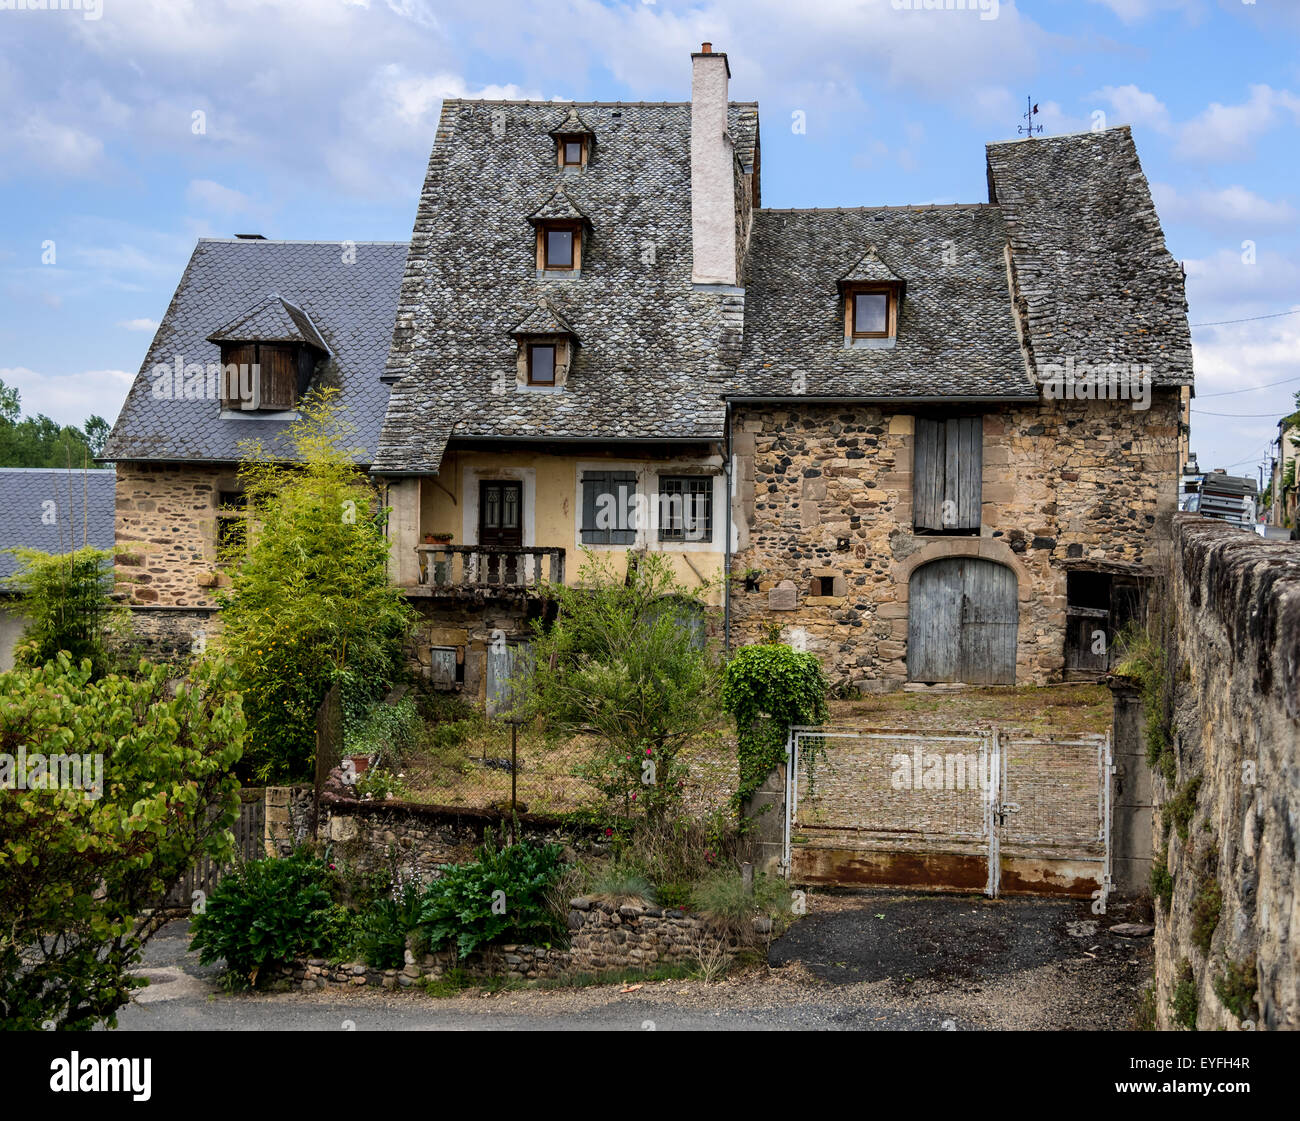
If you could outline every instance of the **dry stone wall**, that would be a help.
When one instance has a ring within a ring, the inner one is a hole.
[[[1300,869],[1296,852],[1300,829],[1300,544],[1269,541],[1219,522],[1179,514],[1176,520],[1173,597],[1176,633],[1168,664],[1177,684],[1172,733],[1178,769],[1174,783],[1156,776],[1155,848],[1173,882],[1171,906],[1156,908],[1156,1016],[1160,1027],[1178,1026],[1174,996],[1195,1004],[1197,1029],[1300,1029]],[[1174,820],[1185,813],[1185,840]]]

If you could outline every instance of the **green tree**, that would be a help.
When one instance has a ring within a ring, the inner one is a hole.
[[[0,379],[0,467],[57,468],[80,468],[91,466],[94,458],[102,449],[110,428],[104,419],[92,414],[86,422],[85,430],[69,425],[62,425],[42,414],[26,418],[22,416],[20,394],[16,387],[9,387]]]
[[[553,584],[546,591],[558,603],[558,616],[549,627],[537,621],[531,659],[519,674],[517,716],[541,721],[552,742],[584,732],[595,734],[597,748],[586,773],[608,798],[655,815],[677,800],[684,776],[678,755],[687,744],[717,734],[719,662],[701,635],[706,616],[705,589],[681,584],[663,554],[628,555],[627,576],[618,575],[610,562],[585,550],[579,588]]]
[[[239,470],[246,498],[247,534],[232,536],[222,558],[230,568],[231,588],[219,596],[222,628],[219,647],[232,664],[243,695],[250,736],[247,764],[259,782],[301,779],[309,774],[314,752],[314,715],[330,686],[340,683],[345,713],[360,714],[404,675],[403,645],[413,623],[413,610],[387,577],[388,542],[382,525],[386,510],[342,443],[348,430],[338,419],[336,391],[326,390],[304,401],[289,434],[298,461],[289,465],[272,459],[260,445],[250,445]]]
[[[239,703],[225,668],[214,662],[200,667],[176,688],[166,668],[142,666],[136,681],[112,675],[95,681],[89,662],[76,666],[62,655],[44,666],[0,675],[0,785],[8,787],[0,798],[0,1023],[4,1028],[85,1030],[102,1021],[114,1026],[116,1012],[143,981],[128,972],[140,961],[142,948],[161,921],[156,912],[167,890],[201,854],[219,861],[231,856],[238,786],[230,771],[242,751],[244,726]],[[79,759],[81,784],[20,782],[20,750],[29,766],[38,753],[52,765],[54,756]]]
[[[112,659],[108,644],[110,633],[124,629],[121,607],[117,609],[110,598],[114,588],[113,551],[86,547],[63,554],[51,554],[21,547],[5,550],[14,554],[24,567],[5,581],[23,597],[22,614],[29,620],[14,654],[17,665],[35,667],[53,659],[62,651],[67,652],[75,665],[88,660],[96,677],[108,672]]]

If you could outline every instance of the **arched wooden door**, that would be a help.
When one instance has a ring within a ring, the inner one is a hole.
[[[963,682],[973,684],[1014,684],[1018,625],[1017,577],[1009,567],[973,556],[938,559],[916,569],[911,576],[909,594],[908,679],[919,682]]]

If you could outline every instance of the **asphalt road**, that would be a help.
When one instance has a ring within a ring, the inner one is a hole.
[[[1124,916],[1092,916],[1086,903],[864,893],[844,896],[809,895],[810,913],[770,947],[769,964],[711,985],[697,980],[649,982],[628,993],[622,985],[468,992],[444,999],[413,990],[225,995],[217,985],[218,968],[200,966],[187,949],[186,922],[171,923],[152,941],[141,970],[151,982],[119,1016],[119,1030],[133,1031],[710,1030],[866,1030],[1111,1029],[1127,1027],[1139,990],[1150,974],[1150,942],[1107,935],[1106,927]]]

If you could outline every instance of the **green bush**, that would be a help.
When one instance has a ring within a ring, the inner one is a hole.
[[[736,800],[738,806],[761,786],[775,767],[785,760],[787,735],[790,725],[818,725],[826,720],[828,683],[823,667],[815,655],[797,651],[785,644],[743,646],[726,666],[721,695],[722,706],[736,721],[740,777]]]
[[[403,774],[395,774],[382,767],[372,766],[356,778],[355,789],[359,799],[381,801],[389,799],[400,799],[408,792]]]
[[[549,892],[561,874],[561,849],[559,845],[536,846],[525,842],[495,850],[486,845],[478,851],[476,863],[440,866],[441,875],[428,886],[419,920],[432,948],[454,946],[462,957],[494,941],[549,945],[565,936],[566,926],[551,904]]]
[[[89,660],[77,668],[62,655],[40,668],[0,674],[0,750],[11,764],[22,748],[28,757],[80,756],[84,789],[36,787],[0,791],[0,1022],[4,1027],[88,1029],[101,1022],[114,1023],[115,1012],[143,981],[131,972],[157,923],[140,922],[140,916],[159,908],[168,889],[203,855],[219,863],[231,857],[238,786],[231,772],[242,750],[244,724],[228,673],[216,662],[198,666],[179,684],[166,667],[141,666],[137,680],[111,675],[95,680]],[[4,774],[3,782],[16,786],[16,775]]]
[[[1222,907],[1222,891],[1216,879],[1208,875],[1200,884],[1192,905],[1192,942],[1204,955],[1209,953],[1214,933],[1218,925]]]
[[[299,957],[326,956],[338,942],[346,939],[347,914],[333,901],[333,879],[325,864],[305,850],[299,850],[287,858],[254,860],[238,865],[225,875],[207,900],[206,910],[195,918],[191,927],[191,949],[199,951],[201,965],[224,959],[230,972],[253,986],[272,969]]]
[[[1153,898],[1161,903],[1167,913],[1171,905],[1174,886],[1174,878],[1168,867],[1168,851],[1166,847],[1162,847],[1154,855],[1151,867],[1150,879]]]
[[[589,888],[590,893],[610,903],[641,902],[653,905],[657,900],[655,888],[648,878],[639,869],[614,860],[595,873],[591,880]]]
[[[95,677],[108,673],[114,663],[107,644],[110,635],[123,629],[123,612],[110,600],[114,587],[113,551],[86,547],[64,554],[50,554],[32,549],[17,547],[3,550],[14,554],[22,566],[18,572],[2,581],[23,598],[22,614],[28,621],[14,652],[16,665],[32,669],[56,658],[61,651],[67,653],[73,666],[89,660]]]
[[[407,935],[419,928],[424,895],[417,880],[408,880],[398,886],[393,895],[376,900],[357,917],[354,930],[353,950],[370,966],[377,969],[395,969],[404,966]]]
[[[1196,802],[1203,780],[1202,776],[1197,776],[1185,782],[1165,808],[1165,820],[1173,824],[1182,840],[1187,841],[1190,830],[1190,823],[1195,812]]]

